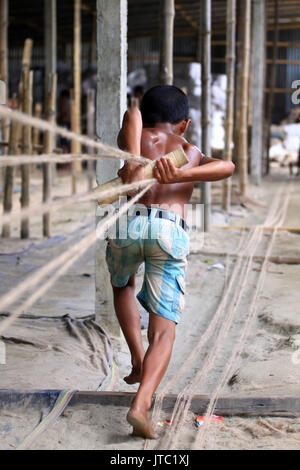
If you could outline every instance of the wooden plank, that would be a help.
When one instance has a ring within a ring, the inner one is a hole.
[[[218,398],[214,412],[219,415],[224,416],[276,416],[295,417],[300,416],[300,395],[287,395],[283,396],[277,395],[271,396],[225,396]],[[26,407],[41,408],[45,406],[53,406],[60,392],[59,390],[35,390],[31,391],[15,390],[0,390],[0,407],[5,409],[17,407],[22,408]],[[108,392],[78,391],[73,396],[68,406],[85,405],[111,406],[130,407],[136,393],[132,392]],[[194,395],[191,400],[190,410],[195,413],[205,413],[210,397],[207,395]],[[168,394],[163,397],[162,410],[169,410],[174,408],[177,398],[177,394]]]

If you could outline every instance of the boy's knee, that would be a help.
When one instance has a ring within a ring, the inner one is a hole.
[[[175,339],[175,324],[173,324],[170,320],[170,323],[162,326],[163,327],[151,327],[151,325],[149,325],[148,332],[148,340],[150,344],[156,343],[162,341],[164,341],[173,344],[173,343]]]

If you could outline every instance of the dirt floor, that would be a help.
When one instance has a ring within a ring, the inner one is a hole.
[[[221,183],[213,184],[213,229],[203,238],[200,232],[192,233],[187,279],[186,308],[177,330],[172,359],[158,392],[162,393],[209,394],[250,396],[287,395],[300,395],[300,323],[299,264],[287,264],[287,258],[300,261],[300,180],[289,176],[287,170],[276,170],[258,187],[249,184],[248,199],[241,201],[236,194],[237,186],[234,179],[232,209],[229,215],[223,214],[220,204]],[[154,410],[154,423],[160,440],[149,442],[130,436],[130,428],[125,419],[127,410],[121,407],[77,405],[68,408],[62,417],[38,439],[33,448],[40,449],[118,449],[167,448],[184,449],[195,448],[218,449],[300,449],[300,418],[257,417],[247,418],[236,417],[224,418],[196,428],[195,415],[186,409],[183,414]],[[1,241],[0,272],[2,294],[12,287],[26,274],[69,246],[78,235],[82,235],[94,224],[94,203],[85,203],[54,214],[53,238],[46,240],[41,238],[40,216],[32,220],[30,241],[18,240],[18,225],[13,228],[13,239]],[[0,388],[44,389],[49,388],[78,388],[82,390],[95,390],[105,375],[105,369],[98,362],[87,360],[91,352],[85,344],[80,350],[73,369],[69,354],[65,373],[61,357],[56,368],[49,363],[44,369],[39,365],[37,371],[19,367],[20,343],[6,341],[8,364],[1,365]],[[91,248],[76,265],[39,301],[26,313],[35,316],[61,317],[67,314],[74,319],[89,317],[94,311],[94,252]],[[40,417],[23,410],[1,411],[0,416],[1,448],[14,448],[38,422]],[[115,391],[136,391],[137,385],[129,386],[122,379],[130,371],[130,359],[124,338],[111,337],[114,352],[115,380],[111,388]],[[64,175],[55,180],[55,197],[70,194],[70,176]],[[287,230],[248,229],[258,224],[286,226]],[[35,197],[40,198],[40,179],[37,173],[32,182],[35,187]],[[29,345],[33,361],[44,353],[34,345]],[[86,191],[86,180],[82,177],[80,189]],[[147,323],[146,313],[141,311],[144,327]],[[264,263],[265,254],[271,256],[271,262]],[[194,201],[199,200],[199,192],[194,190]],[[142,334],[147,348],[146,328]],[[163,423],[173,417],[173,425]],[[48,344],[52,343],[53,337],[49,336]]]

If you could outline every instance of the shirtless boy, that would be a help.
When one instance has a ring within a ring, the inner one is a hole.
[[[118,144],[123,150],[157,161],[154,171],[154,176],[158,182],[133,206],[134,212],[128,213],[127,238],[109,239],[106,254],[113,289],[115,311],[131,353],[132,371],[124,380],[129,384],[141,383],[126,419],[133,427],[133,434],[149,438],[155,438],[154,432],[149,414],[152,397],[160,382],[168,366],[175,337],[175,328],[180,319],[184,303],[184,284],[189,238],[184,209],[191,196],[195,181],[216,181],[232,176],[234,169],[233,163],[203,156],[199,149],[187,142],[183,137],[190,123],[188,98],[180,89],[172,86],[158,86],[149,90],[142,99],[141,112],[136,108],[126,111],[118,138]],[[137,299],[149,313],[148,340],[149,346],[145,354],[142,341],[139,312],[135,297],[135,276],[138,267],[145,262],[145,273],[143,287]],[[130,183],[143,178],[143,166],[131,161],[125,163],[119,173],[124,183]],[[180,169],[176,168],[170,159],[160,157],[181,147],[188,157],[189,163]]]

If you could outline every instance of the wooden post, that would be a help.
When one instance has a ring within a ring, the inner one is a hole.
[[[6,97],[5,102],[7,102],[8,94],[8,32],[8,0],[0,0],[0,78],[6,85]],[[7,120],[3,118],[1,122],[2,136],[2,140],[7,142],[8,138],[8,133]]]
[[[253,64],[252,103],[253,101],[252,110],[253,108],[251,139],[251,177],[254,183],[258,185],[261,183],[262,164],[263,152],[263,139],[264,117],[264,95],[265,75],[264,71],[265,57],[265,35],[266,31],[265,22],[265,0],[254,0],[253,5]]]
[[[202,92],[201,96],[202,110],[202,139],[201,150],[205,155],[210,156],[211,152],[211,0],[201,0],[201,12],[202,50],[202,61],[201,72]],[[208,232],[210,228],[211,208],[211,183],[207,182],[201,182],[201,203],[204,204],[204,230]]]
[[[30,66],[33,42],[31,39],[26,39],[25,42],[22,61],[22,74],[19,88],[20,90],[20,96],[23,112],[32,115],[32,96],[33,72],[30,72]],[[22,208],[29,207],[30,199],[30,165],[21,165],[21,195],[20,199]],[[24,126],[22,133],[22,152],[29,155],[32,151],[32,145],[31,126]],[[29,218],[24,218],[21,222],[21,238],[29,238]]]
[[[95,135],[95,89],[89,89],[87,95],[87,133],[90,138],[94,139]],[[90,192],[93,187],[94,178],[95,172],[95,161],[89,160],[87,164],[88,170],[88,188]],[[93,153],[93,149],[89,148],[87,153]]]
[[[9,166],[5,168],[4,187],[4,192],[3,207],[4,213],[8,213],[12,211],[13,193],[14,184],[15,166]],[[9,137],[8,155],[16,155],[19,153],[18,142],[19,129],[20,125],[15,121],[11,121]],[[10,223],[4,223],[2,229],[2,237],[10,237]]]
[[[241,95],[240,118],[240,125],[238,149],[238,164],[239,170],[240,192],[242,196],[246,195],[248,172],[248,98],[248,93],[249,67],[250,45],[250,33],[251,11],[251,0],[245,0],[243,7],[244,18],[243,23],[244,30],[243,33],[243,49],[242,66]]]
[[[273,43],[272,62],[270,68],[270,74],[269,91],[267,99],[266,114],[266,135],[265,152],[266,158],[264,170],[264,174],[268,174],[270,167],[269,157],[270,141],[270,130],[272,122],[272,115],[274,96],[274,90],[276,83],[276,61],[278,48],[279,34],[279,1],[275,0],[274,7],[274,22],[275,22]]]
[[[51,123],[55,123],[56,104],[57,76],[58,75],[55,74],[50,77],[49,81],[48,90],[46,98],[46,119]],[[52,164],[48,163],[43,163],[43,202],[48,203],[52,198]],[[53,151],[53,136],[51,132],[45,132],[44,137],[44,141],[43,152],[46,154],[51,154]],[[48,211],[47,213],[43,214],[43,236],[47,237],[51,237],[51,215]]]
[[[77,133],[81,133],[81,0],[74,0],[74,96],[71,122],[72,130]],[[82,167],[81,162],[76,161],[72,163],[72,194],[77,193],[77,181],[78,177],[81,173]],[[71,141],[71,153],[81,153],[81,144],[75,141]]]
[[[242,54],[243,32],[243,15],[242,0],[237,1],[236,17],[237,21],[236,26],[236,39],[237,37],[236,46],[235,76],[234,103],[234,129],[233,138],[234,142],[233,155],[232,157],[234,162],[237,163],[238,159],[239,134],[240,126],[240,120],[241,96],[241,87],[242,65]]]
[[[24,92],[23,99],[23,112],[29,115],[32,115],[32,98],[33,76],[33,71],[27,70],[23,72],[23,87]],[[21,207],[25,208],[29,207],[30,201],[30,165],[21,165],[21,178],[22,182],[21,193]],[[32,143],[31,126],[23,126],[23,138],[22,153],[29,155],[32,153]],[[21,239],[29,238],[29,218],[24,218],[21,222]]]
[[[163,85],[173,85],[173,52],[174,30],[175,7],[174,0],[161,0],[160,8],[161,12],[160,19],[160,58],[159,73],[160,83]]]
[[[235,79],[234,81],[235,69],[236,23],[236,0],[227,0],[227,18],[226,47],[226,64],[227,84],[227,88],[226,92],[227,96],[225,130],[225,143],[224,160],[231,161],[232,159],[232,146],[233,134],[234,112],[234,89]],[[225,179],[223,182],[223,195],[222,204],[223,210],[228,211],[230,207],[231,189],[231,179]]]
[[[33,154],[38,154],[38,150],[37,150],[39,143],[40,132],[39,129],[35,128],[33,128],[32,135],[32,140]],[[42,111],[42,107],[41,103],[36,103],[34,107],[34,116],[40,119]]]

